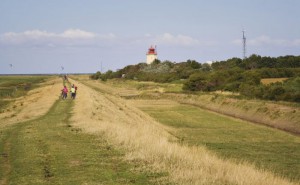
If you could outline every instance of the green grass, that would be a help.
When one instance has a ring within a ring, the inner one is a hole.
[[[175,93],[182,92],[183,81],[174,81],[174,83],[160,83],[154,82],[148,81],[150,82],[145,81],[141,81],[118,79],[114,79],[104,82],[115,87],[128,88],[133,88],[142,91],[150,91],[154,89],[158,89],[159,88],[164,89],[165,92],[177,92]]]
[[[36,120],[20,123],[0,131],[0,185],[1,180],[7,184],[61,184],[65,185],[88,184],[153,184],[158,179],[167,174],[159,173],[154,173],[143,170],[135,170],[142,167],[137,164],[128,162],[124,160],[124,151],[116,149],[100,136],[95,136],[83,133],[80,129],[73,127],[70,122],[71,110],[74,102],[70,100],[60,101],[58,100],[48,113],[44,116]]]
[[[28,83],[32,84],[36,84],[41,82],[50,77],[51,76],[0,76],[0,87],[11,87],[21,85],[28,84]]]
[[[257,167],[269,170],[276,174],[300,182],[300,138],[296,136],[274,129],[263,126],[250,123],[209,112],[196,107],[185,105],[181,105],[179,106],[166,108],[154,106],[150,106],[142,109],[163,124],[176,128],[176,131],[172,134],[178,137],[182,143],[190,145],[203,145],[216,153],[221,157],[241,161],[246,161],[255,164]]]

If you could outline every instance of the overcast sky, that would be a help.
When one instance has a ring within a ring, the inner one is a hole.
[[[0,0],[0,74],[21,73],[79,73],[96,72],[102,68],[102,72],[120,69],[128,65],[146,61],[146,52],[151,45],[157,46],[159,60],[179,62],[191,59],[201,62],[225,60],[234,57],[242,58],[242,30],[246,29],[247,47],[247,55],[256,54],[264,56],[300,55],[300,0],[294,0],[161,0],[15,0]]]

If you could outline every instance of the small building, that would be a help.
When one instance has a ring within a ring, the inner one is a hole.
[[[152,46],[148,49],[148,51],[146,55],[146,62],[147,64],[151,64],[153,61],[157,59],[157,56],[156,45],[154,49]]]

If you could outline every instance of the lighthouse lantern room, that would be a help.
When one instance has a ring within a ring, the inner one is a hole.
[[[156,45],[154,49],[152,46],[148,49],[148,51],[146,55],[147,64],[151,64],[155,59],[157,59]]]

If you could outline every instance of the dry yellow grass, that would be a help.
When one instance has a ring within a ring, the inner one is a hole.
[[[119,97],[105,93],[100,93],[80,83],[74,82],[79,86],[78,95],[75,103],[74,112],[72,119],[74,125],[90,133],[105,135],[115,146],[124,147],[127,151],[127,160],[137,160],[157,170],[169,171],[169,180],[178,184],[218,184],[269,185],[277,185],[294,184],[290,182],[265,171],[259,170],[248,164],[239,164],[229,161],[225,161],[218,158],[203,147],[193,147],[183,146],[175,142],[173,137],[169,135],[164,127],[153,119]]]
[[[58,98],[60,94],[60,90],[62,87],[62,80],[59,78],[54,78],[56,79],[50,78],[52,79],[42,84],[40,88],[35,89],[31,91],[25,96],[19,98],[8,107],[5,112],[1,113],[0,116],[1,123],[0,128],[17,122],[31,120],[29,119],[34,119],[40,116],[45,114],[51,107]]]
[[[283,82],[285,80],[289,79],[287,78],[264,78],[266,79],[261,79],[261,83],[265,85],[272,84],[270,83]]]

